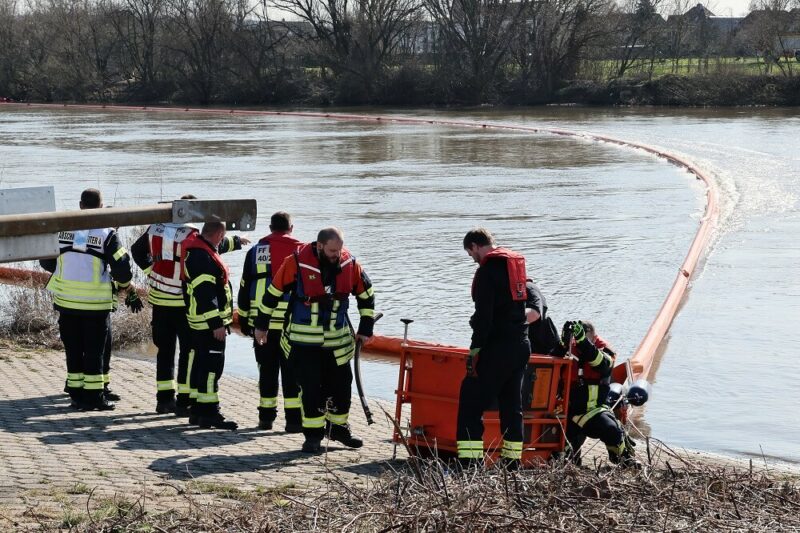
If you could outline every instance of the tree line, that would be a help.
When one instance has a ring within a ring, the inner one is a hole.
[[[383,104],[394,105],[467,104],[506,102],[529,104],[551,101],[568,83],[584,78],[616,79],[646,58],[663,60],[665,37],[686,39],[687,32],[657,30],[655,11],[686,8],[685,0],[670,0],[675,6],[658,5],[658,0],[635,0],[624,6],[609,0],[270,0],[104,0],[0,0],[0,95],[18,100],[187,103],[204,104]]]

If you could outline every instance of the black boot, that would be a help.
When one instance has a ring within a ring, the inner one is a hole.
[[[454,465],[454,473],[464,473],[469,471],[473,471],[483,466],[483,459],[465,458],[456,458]]]
[[[157,401],[156,412],[159,414],[175,413],[176,409],[176,402],[174,398],[169,399]]]
[[[337,441],[351,448],[359,448],[363,446],[363,440],[353,436],[348,425],[332,424],[327,424],[326,432],[331,440]]]
[[[213,427],[218,429],[235,430],[239,427],[236,422],[230,420],[226,420],[224,416],[220,413],[217,406],[217,408],[212,410],[210,414],[206,415],[205,414],[200,416],[198,422],[199,427],[205,429],[209,429]]]
[[[259,417],[259,423],[258,428],[262,430],[271,430],[273,427],[274,421],[276,417],[276,408],[270,408],[258,407]]]
[[[202,411],[202,406],[195,400],[191,400],[189,408],[189,412],[188,423],[192,425],[198,425]]]
[[[120,401],[120,396],[112,391],[110,389],[108,384],[104,384],[103,394],[107,401]]]
[[[191,403],[190,401],[189,394],[182,393],[177,395],[177,398],[175,404],[175,413],[176,417],[190,417],[190,407]]]
[[[314,454],[320,453],[322,450],[321,444],[321,440],[311,437],[307,437],[303,444],[301,450],[303,453]]]
[[[301,412],[300,408],[291,408],[289,409],[285,409],[285,418],[286,422],[285,429],[286,433],[301,433],[303,429],[302,424]]]
[[[71,388],[67,390],[69,394],[71,400],[70,407],[74,409],[79,410],[83,408],[84,399],[83,388]]]
[[[115,409],[115,404],[109,401],[103,392],[104,391],[92,392],[85,391],[84,394],[85,395],[84,400],[81,405],[81,408],[86,411],[98,410],[101,411],[109,411]]]
[[[514,459],[502,457],[500,461],[499,466],[507,471],[511,472],[514,471],[518,471],[521,467],[521,461],[518,459]]]
[[[174,413],[176,406],[174,390],[163,390],[157,392],[157,401],[156,412],[159,414]]]
[[[626,449],[619,455],[609,453],[609,460],[621,468],[636,470],[640,470],[642,468],[642,464],[638,461],[630,450]]]

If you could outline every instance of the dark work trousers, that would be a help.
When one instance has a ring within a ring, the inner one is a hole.
[[[73,400],[84,400],[89,402],[100,401],[103,393],[103,370],[105,349],[108,335],[109,312],[97,312],[81,314],[75,314],[60,312],[58,323],[60,336],[65,348],[68,379],[68,391]]]
[[[302,407],[302,416],[303,434],[307,439],[320,440],[324,437],[326,418],[337,424],[346,424],[351,402],[351,388],[353,376],[350,364],[337,365],[333,350],[315,346],[293,345],[290,354],[290,361],[300,389],[300,396]]]
[[[110,364],[112,348],[112,331],[111,316],[109,312],[107,320],[107,325],[108,331],[105,342],[103,358],[103,367],[104,385],[107,386],[110,382]]]
[[[192,330],[192,343],[195,353],[191,379],[193,379],[192,388],[198,390],[196,405],[198,409],[197,414],[201,416],[210,416],[219,410],[218,382],[223,373],[225,357],[225,341],[219,341],[214,338],[211,330]]]
[[[623,444],[625,435],[622,426],[611,411],[607,410],[599,413],[588,420],[582,428],[570,418],[567,426],[566,437],[572,449],[572,459],[576,464],[580,464],[581,458],[580,449],[587,438],[599,439],[606,445],[612,462],[618,462],[621,452],[620,448]]]
[[[483,412],[497,400],[500,419],[500,428],[504,441],[523,442],[523,421],[521,392],[524,372],[531,353],[528,338],[512,341],[492,342],[481,349],[476,367],[477,377],[465,376],[460,389],[457,423],[457,441],[482,441],[484,429],[482,419]]]
[[[278,382],[280,373],[284,403],[285,418],[287,424],[301,424],[301,410],[298,402],[299,388],[292,369],[281,345],[282,330],[270,329],[267,335],[267,343],[263,345],[254,344],[255,355],[259,370],[259,384],[260,396],[259,419],[263,421],[275,421],[277,414],[277,408]]]
[[[157,401],[167,401],[173,398],[175,394],[174,382],[175,374],[175,363],[176,341],[178,345],[178,366],[177,377],[179,392],[188,396],[188,387],[187,372],[191,339],[191,330],[188,324],[185,307],[176,307],[153,305],[151,326],[153,342],[157,348],[157,364],[156,369]]]

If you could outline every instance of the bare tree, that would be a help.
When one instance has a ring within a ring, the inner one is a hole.
[[[462,98],[475,103],[489,100],[496,89],[498,74],[507,61],[512,44],[515,40],[515,31],[528,13],[529,0],[424,0],[426,9],[439,28],[440,52],[444,74],[449,81],[463,80]]]
[[[122,80],[120,56],[121,44],[113,22],[101,5],[91,2],[88,6],[90,14],[88,29],[88,47],[91,53],[91,57],[94,68],[97,86],[97,95],[104,100],[111,98],[111,87]]]
[[[13,95],[17,92],[20,46],[18,32],[18,24],[19,14],[16,0],[0,0],[0,97]]]
[[[227,47],[227,40],[233,27],[234,17],[230,4],[225,0],[171,0],[167,25],[174,40],[167,46],[175,55],[172,66],[184,86],[186,93],[192,93],[202,104],[208,104],[217,99],[222,80],[228,69],[229,51]]]
[[[756,50],[764,60],[763,69],[768,74],[776,66],[783,75],[789,76],[793,74],[792,62],[784,59],[794,54],[792,49],[790,49],[785,41],[785,37],[789,32],[793,25],[800,22],[794,20],[795,14],[789,11],[792,4],[792,0],[754,0],[751,4],[751,14],[747,25],[743,30],[746,40],[752,48]]]
[[[564,81],[572,78],[576,75],[580,62],[587,57],[593,45],[605,39],[611,30],[608,26],[599,22],[608,20],[608,14],[612,11],[613,5],[606,0],[548,0],[531,4],[525,19],[524,24],[520,25],[522,33],[518,38],[514,56],[521,74],[527,77],[541,96],[550,97]]]
[[[161,28],[166,12],[166,0],[102,0],[102,5],[117,33],[123,52],[123,77],[129,83],[133,96],[145,100],[159,97],[163,65],[160,38]]]
[[[687,53],[688,43],[691,30],[691,22],[684,15],[691,4],[693,0],[668,0],[668,5],[669,15],[667,21],[668,43],[668,54],[672,59],[673,64],[672,68],[672,72],[676,74],[680,73],[680,66],[681,60]]]
[[[339,77],[347,75],[354,77],[359,83],[367,101],[373,97],[376,83],[383,78],[385,69],[390,65],[401,42],[401,38],[418,18],[419,6],[416,0],[275,0],[276,6],[290,13],[309,25],[311,33],[307,36],[315,47],[316,55],[322,66],[329,68]]]
[[[618,36],[619,50],[616,73],[616,77],[622,77],[634,65],[647,56],[652,60],[655,56],[656,50],[663,27],[663,20],[658,12],[662,0],[628,0],[621,13],[615,13],[615,18],[618,23],[613,32]]]
[[[275,82],[281,74],[287,75],[286,57],[283,53],[283,44],[287,42],[289,37],[287,31],[269,18],[265,0],[255,5],[249,5],[247,0],[237,0],[234,11],[235,15],[234,28],[229,42],[234,61],[234,80],[244,98],[258,102],[270,100],[270,95],[276,91]]]

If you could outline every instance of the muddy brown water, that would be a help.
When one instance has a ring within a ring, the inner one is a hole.
[[[186,193],[209,198],[256,197],[260,203],[257,236],[266,231],[269,215],[280,208],[295,215],[297,237],[311,241],[320,227],[334,223],[345,230],[347,244],[373,278],[382,319],[379,333],[402,336],[401,317],[412,317],[411,337],[461,345],[468,344],[469,286],[474,267],[459,245],[465,231],[478,224],[491,228],[501,243],[526,253],[530,271],[542,287],[556,321],[588,317],[623,355],[634,351],[667,292],[694,235],[704,204],[703,188],[693,177],[645,153],[594,142],[543,135],[450,127],[343,122],[300,118],[1,108],[0,113],[0,187],[55,185],[58,209],[76,208],[79,192],[90,185],[103,189],[108,205],[129,206],[174,198]],[[796,275],[800,229],[796,194],[800,172],[800,111],[783,109],[699,110],[542,108],[529,110],[456,112],[404,111],[397,114],[551,127],[599,133],[659,146],[689,158],[714,176],[721,190],[722,218],[711,249],[667,338],[652,395],[642,421],[656,437],[687,448],[800,462],[800,420],[793,341],[800,314],[800,284]],[[397,377],[396,365],[367,361],[365,380],[370,395],[392,399]],[[227,371],[255,376],[255,362],[246,339],[231,337]],[[240,272],[244,252],[226,256],[234,273]]]

